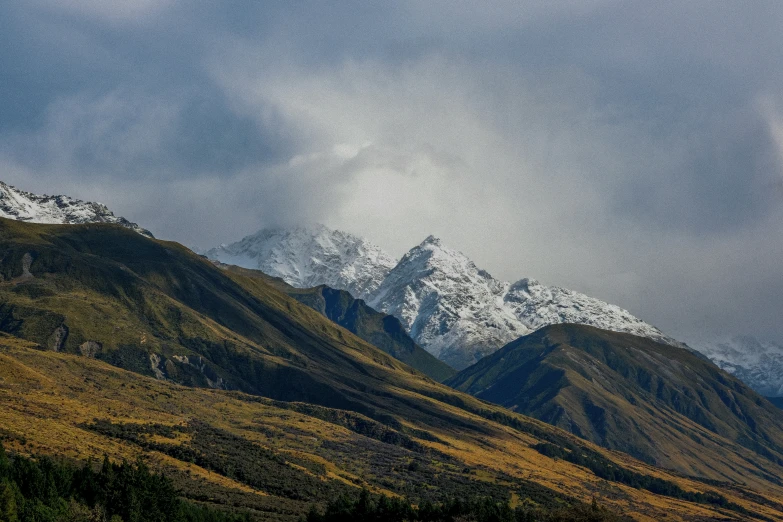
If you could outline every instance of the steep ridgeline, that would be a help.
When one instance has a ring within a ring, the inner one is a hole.
[[[463,369],[512,340],[546,325],[567,322],[587,324],[616,331],[627,332],[678,345],[676,341],[618,307],[567,289],[546,286],[528,278],[513,284],[498,280],[479,268],[463,254],[447,247],[438,239],[431,236],[410,251],[395,265],[390,257],[356,236],[317,226],[286,231],[265,230],[231,245],[208,251],[206,256],[216,260],[249,268],[257,268],[296,287],[310,287],[322,284],[347,291],[366,300],[372,308],[396,316],[417,344],[454,368]]]
[[[10,335],[0,335],[0,425],[5,446],[13,453],[58,455],[83,461],[106,454],[116,460],[138,456],[174,478],[185,497],[253,510],[255,520],[298,521],[312,503],[321,505],[343,494],[357,496],[359,488],[406,497],[415,504],[481,495],[503,503],[515,497],[524,505],[557,506],[599,498],[604,505],[644,520],[773,519],[783,518],[783,487],[747,464],[755,457],[771,476],[783,476],[783,467],[725,441],[720,454],[707,447],[697,456],[683,455],[683,466],[709,462],[699,480],[654,468],[619,453],[611,453],[556,428],[436,383],[258,278],[221,268],[175,243],[152,240],[113,224],[40,225],[0,219],[0,330]],[[744,486],[711,482],[728,478]]]
[[[207,257],[220,262],[258,270],[270,275],[281,278],[289,284],[299,288],[309,288],[322,285],[349,291],[353,296],[365,299],[375,291],[386,275],[396,263],[394,259],[377,246],[355,235],[329,229],[321,224],[290,229],[265,229],[230,245],[222,245],[206,252]]]
[[[444,246],[439,239],[431,236],[407,253],[386,278],[369,302],[372,307],[396,315],[420,345],[456,369],[464,369],[508,342],[530,332],[551,324],[568,323],[581,323],[615,331],[627,332],[674,344],[678,342],[618,307],[570,290],[545,286],[533,280],[525,279],[513,284],[497,280],[485,271],[477,268],[464,254]]]
[[[744,465],[761,474],[768,473],[761,457],[783,463],[783,417],[778,409],[741,382],[691,351],[628,334],[605,331],[588,326],[564,324],[545,327],[509,344],[446,382],[457,389],[547,422],[608,448],[620,450],[657,465],[690,474],[703,472],[703,468],[714,466],[721,451],[741,451],[739,447],[755,452],[756,457],[745,457]]]
[[[38,195],[23,191],[0,181],[0,217],[35,223],[60,224],[109,223],[117,224],[135,231],[147,237],[153,237],[149,231],[122,217],[117,217],[103,204],[92,202],[86,202],[63,195],[54,196]]]
[[[783,346],[767,341],[762,341],[750,336],[740,336],[718,341],[688,343],[696,350],[703,354],[721,368],[743,381],[760,394],[770,397],[783,397]]]
[[[247,269],[220,263],[220,267],[230,271],[236,272],[248,277],[259,278],[271,286],[319,312],[335,323],[399,360],[440,382],[456,374],[456,371],[416,344],[407,333],[397,318],[391,315],[378,312],[367,305],[363,300],[354,298],[348,291],[333,289],[325,285],[302,289],[294,287],[277,278],[273,278],[257,270]]]

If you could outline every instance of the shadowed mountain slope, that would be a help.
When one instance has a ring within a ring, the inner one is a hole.
[[[235,243],[208,250],[205,255],[213,260],[252,269],[258,269],[297,288],[310,288],[322,285],[350,292],[354,297],[364,299],[373,309],[395,316],[412,339],[432,355],[460,371],[515,339],[549,324],[576,323],[629,333],[680,346],[679,342],[619,307],[568,289],[544,285],[526,277],[512,284],[495,278],[475,265],[466,255],[445,245],[440,239],[430,236],[409,251],[397,262],[379,248],[363,238],[319,225],[286,229],[264,229]]]
[[[783,409],[783,397],[768,397],[767,399],[774,405],[779,408]]]
[[[770,403],[747,386],[702,357],[687,350],[626,334],[606,331],[583,325],[554,325],[518,339],[447,381],[453,387],[557,426],[606,447],[623,451],[655,464],[689,473],[707,473],[709,469],[718,470],[726,454],[736,452],[761,475],[770,473],[766,461],[783,463],[783,415]]]
[[[304,289],[292,287],[281,279],[269,276],[260,271],[220,264],[222,268],[250,277],[260,277],[264,282],[323,314],[327,318],[390,355],[440,382],[456,374],[456,370],[436,358],[413,341],[398,320],[393,316],[379,312],[370,307],[361,299],[356,299],[347,291],[334,289],[324,285]]]

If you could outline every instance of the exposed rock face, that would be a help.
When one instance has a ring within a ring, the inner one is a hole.
[[[165,380],[165,375],[161,368],[162,359],[160,355],[153,353],[149,355],[151,369],[157,379]]]
[[[68,334],[68,328],[64,325],[60,325],[54,330],[50,336],[47,341],[47,349],[58,352],[61,350],[67,338]]]
[[[34,277],[30,271],[33,259],[31,253],[25,253],[22,259],[22,279],[29,279]]]
[[[94,341],[86,341],[79,346],[79,351],[81,355],[85,357],[94,358],[102,351],[102,344]]]
[[[204,386],[217,389],[228,389],[227,383],[216,372],[200,355],[174,355],[167,357],[154,353],[150,353],[149,358],[151,371],[157,379],[163,380],[172,379],[176,381],[181,381],[194,386]]]
[[[226,384],[222,378],[211,368],[201,356],[186,356],[174,355],[171,359],[183,365],[187,365],[198,370],[204,378],[209,387],[219,389],[226,389]]]

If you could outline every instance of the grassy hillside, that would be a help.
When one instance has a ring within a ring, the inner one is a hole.
[[[363,300],[353,298],[349,292],[335,289],[322,285],[314,288],[302,289],[292,287],[280,279],[268,276],[259,271],[240,268],[235,266],[221,265],[224,269],[251,277],[261,278],[268,284],[321,313],[334,322],[388,354],[418,370],[437,381],[443,381],[457,373],[454,369],[436,358],[413,341],[398,320],[393,316],[379,312],[368,306]]]
[[[446,382],[455,388],[555,425],[603,446],[623,451],[649,462],[686,473],[736,478],[734,456],[740,455],[744,472],[773,480],[772,463],[783,463],[783,417],[777,409],[742,383],[703,358],[689,351],[626,334],[604,331],[581,325],[555,325],[522,337]]]
[[[746,519],[749,512],[757,519],[775,520],[783,516],[783,507],[776,499],[783,491],[771,485],[750,490],[745,486],[709,483],[663,472],[618,454],[596,449],[548,426],[507,413],[505,425],[456,409],[452,412],[463,425],[435,422],[410,424],[421,431],[419,437],[399,435],[362,415],[300,403],[281,402],[231,391],[187,387],[125,371],[94,359],[37,349],[25,342],[6,337],[0,339],[0,420],[5,447],[12,453],[57,455],[77,462],[107,454],[113,460],[142,458],[152,469],[164,472],[189,501],[206,504],[230,511],[249,511],[258,520],[295,520],[313,504],[321,505],[341,494],[357,496],[361,487],[391,496],[405,496],[417,502],[481,495],[520,504],[557,507],[598,498],[601,504],[639,520]],[[687,492],[720,492],[729,507],[658,494],[615,480],[602,479],[587,467],[574,465],[564,458],[546,456],[538,447],[545,444],[594,455],[606,465],[673,484]]]
[[[114,459],[144,457],[152,467],[169,473],[188,498],[230,508],[252,509],[261,520],[294,520],[310,507],[342,494],[358,494],[359,488],[410,498],[413,502],[479,495],[511,502],[589,502],[595,495],[610,507],[643,520],[733,518],[773,519],[783,517],[783,507],[773,499],[783,495],[775,479],[757,474],[743,453],[727,453],[698,479],[662,471],[620,454],[601,450],[544,423],[515,414],[439,384],[257,278],[222,270],[177,244],[153,240],[111,225],[64,226],[36,225],[0,220],[0,329],[10,334],[0,339],[0,422],[8,449],[19,454],[57,455],[80,460],[107,454]],[[783,475],[782,468],[767,462],[769,475]]]

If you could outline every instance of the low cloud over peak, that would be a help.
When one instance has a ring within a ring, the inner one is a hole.
[[[781,223],[783,190],[783,73],[780,36],[783,8],[776,2],[717,7],[713,3],[571,2],[453,4],[406,2],[371,7],[364,3],[274,5],[252,2],[198,6],[172,0],[120,6],[98,2],[28,2],[6,7],[0,20],[3,105],[0,109],[0,163],[2,179],[25,189],[99,200],[162,237],[204,247],[231,241],[265,226],[315,222],[359,232],[398,255],[432,232],[466,253],[480,266],[507,280],[529,277],[581,290],[619,304],[671,334],[751,333],[783,340],[779,317],[783,284]]]

